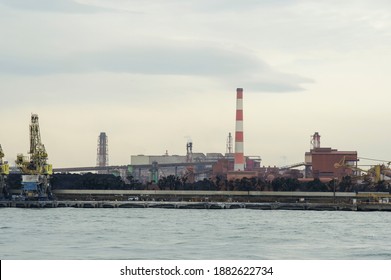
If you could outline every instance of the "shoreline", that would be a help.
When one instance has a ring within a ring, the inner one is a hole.
[[[96,201],[60,200],[52,201],[0,201],[0,208],[87,208],[154,208],[177,209],[241,209],[264,210],[284,210],[319,211],[361,211],[365,212],[372,211],[382,211],[391,212],[391,204],[377,203],[362,203],[358,204],[340,203],[297,203],[267,202],[258,203],[250,202],[209,202],[175,201]]]

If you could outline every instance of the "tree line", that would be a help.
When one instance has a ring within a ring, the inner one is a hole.
[[[172,175],[159,179],[157,186],[161,189],[176,190],[202,190],[225,191],[297,191],[320,192],[361,192],[365,191],[384,192],[390,192],[391,190],[390,183],[382,180],[375,184],[368,182],[360,184],[355,183],[350,176],[343,177],[340,181],[336,180],[332,180],[328,182],[322,182],[320,179],[316,178],[310,181],[304,182],[294,178],[278,177],[270,181],[263,178],[257,178],[257,177],[228,180],[221,177],[217,177],[214,179],[209,178],[193,183],[188,183],[181,178],[173,175]]]
[[[199,190],[222,191],[293,191],[326,192],[356,192],[360,191],[391,192],[390,184],[385,181],[380,181],[375,184],[368,181],[358,185],[348,176],[344,177],[339,181],[334,180],[325,183],[316,178],[307,182],[300,181],[294,178],[277,177],[271,181],[261,178],[245,178],[233,180],[228,180],[219,176],[215,178],[208,178],[192,183],[188,182],[186,178],[171,175],[160,178],[157,183],[151,182],[144,184],[140,182],[132,176],[128,176],[126,182],[119,177],[111,174],[99,174],[88,173],[84,174],[54,174],[51,179],[52,189],[101,189],[106,190],[110,189],[127,190],[144,190],[148,189],[167,190]],[[13,189],[17,189],[21,187],[21,174],[10,174],[7,180],[9,188]]]

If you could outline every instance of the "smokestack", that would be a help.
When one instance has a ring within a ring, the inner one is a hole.
[[[241,88],[237,88],[236,111],[236,115],[235,138],[235,150],[234,167],[234,171],[244,171],[245,166],[244,161],[244,150],[243,123],[243,89]]]
[[[313,145],[313,149],[321,148],[320,147],[320,136],[318,132],[314,132],[316,133],[312,136],[311,144]]]

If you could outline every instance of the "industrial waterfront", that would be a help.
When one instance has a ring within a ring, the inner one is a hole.
[[[156,280],[174,279],[188,280],[259,279],[289,280],[340,279],[368,280],[390,276],[391,160],[389,121],[391,54],[391,1],[269,1],[199,1],[49,0],[26,1],[0,0],[1,35],[0,81],[1,111],[0,153],[0,244],[1,280],[31,279]],[[257,274],[245,271],[257,268]]]
[[[236,88],[235,132],[234,137],[229,132],[226,145],[226,154],[193,152],[193,143],[190,139],[186,144],[186,155],[169,155],[167,151],[165,155],[132,155],[130,165],[109,165],[108,150],[108,137],[104,131],[98,135],[97,165],[93,167],[54,168],[48,161],[48,155],[45,146],[41,140],[40,127],[37,114],[31,114],[30,130],[30,145],[29,156],[18,154],[14,166],[3,160],[5,153],[0,145],[0,199],[11,203],[2,203],[5,207],[15,205],[28,207],[35,204],[28,201],[37,201],[43,203],[36,205],[57,205],[56,200],[92,201],[83,204],[82,208],[88,205],[98,209],[100,204],[93,201],[123,201],[129,191],[137,193],[137,199],[144,196],[150,196],[147,200],[176,202],[172,208],[181,208],[181,204],[189,202],[188,208],[192,208],[191,203],[203,201],[210,202],[271,203],[300,203],[305,202],[307,206],[291,206],[291,209],[311,209],[308,203],[322,203],[326,205],[315,208],[324,209],[378,210],[388,211],[390,201],[391,185],[390,187],[391,173],[390,162],[379,160],[365,170],[359,165],[360,158],[357,151],[342,151],[329,147],[321,147],[320,133],[316,132],[311,136],[311,150],[304,153],[304,162],[279,167],[261,166],[261,156],[246,156],[244,152],[244,125],[243,88]],[[118,202],[115,207],[124,207],[130,203]],[[270,209],[279,209],[274,204],[270,204]],[[338,207],[341,203],[352,207]],[[209,204],[205,204],[203,208],[210,208]],[[367,206],[377,204],[376,208]],[[206,194],[201,191],[211,191]]]

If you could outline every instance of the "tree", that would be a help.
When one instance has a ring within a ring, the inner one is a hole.
[[[271,183],[271,184],[273,191],[284,191],[285,189],[285,182],[284,178],[280,177],[276,177],[278,178],[274,178],[272,182]]]
[[[348,192],[352,191],[353,187],[352,178],[349,176],[344,176],[341,181],[338,185],[338,190],[341,192]],[[334,181],[333,179],[332,183]]]
[[[385,182],[387,181],[381,180],[380,181],[376,183],[374,187],[375,187],[375,191],[378,192],[388,192],[390,191],[390,187],[389,183]]]
[[[328,191],[326,184],[322,183],[318,178],[314,178],[313,181],[308,182],[306,186],[308,191],[312,191],[323,192]]]

